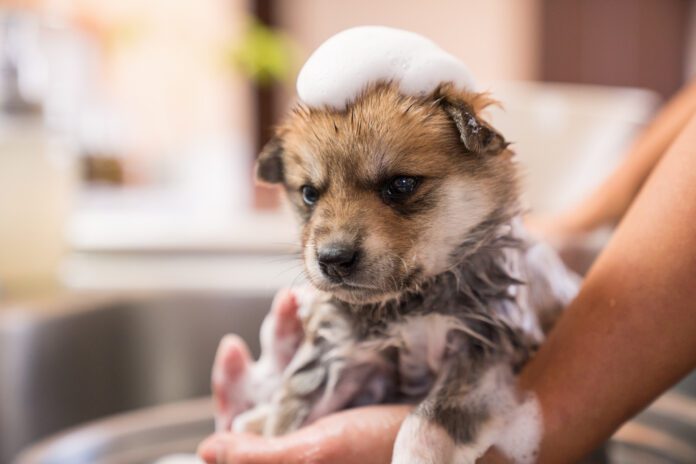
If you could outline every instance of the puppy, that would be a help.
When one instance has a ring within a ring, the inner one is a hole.
[[[533,241],[524,231],[520,219],[518,169],[505,138],[483,118],[483,110],[493,102],[487,95],[460,90],[447,83],[427,95],[409,96],[400,92],[397,84],[386,81],[371,84],[342,110],[296,105],[258,158],[257,177],[264,182],[282,184],[300,220],[304,263],[308,279],[318,291],[299,310],[305,336],[281,377],[278,389],[234,421],[236,430],[252,430],[269,435],[283,434],[337,410],[372,403],[407,402],[417,405],[398,433],[393,460],[398,463],[473,462],[491,442],[490,431],[518,401],[509,388],[515,374],[533,354],[565,305],[575,296],[577,281],[548,246]]]

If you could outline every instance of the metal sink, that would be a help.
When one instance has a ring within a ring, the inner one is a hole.
[[[271,295],[243,296],[220,293],[172,293],[129,296],[83,295],[61,298],[48,304],[25,307],[0,308],[0,463],[7,463],[21,448],[41,438],[80,423],[125,411],[208,395],[210,390],[210,371],[219,340],[225,333],[236,332],[246,339],[255,355],[258,350],[258,330],[262,319],[269,309]]]
[[[0,463],[31,464],[151,464],[164,455],[185,452],[192,453],[201,439],[213,431],[212,410],[209,395],[210,370],[219,339],[227,332],[237,332],[247,340],[254,353],[258,353],[258,328],[270,305],[271,295],[241,297],[229,294],[187,293],[183,294],[80,298],[52,304],[52,308],[34,308],[27,311],[0,311]],[[692,375],[621,429],[604,449],[597,452],[586,463],[638,464],[696,463],[696,375]],[[43,438],[31,447],[25,446]]]
[[[186,454],[192,456],[201,440],[213,432],[212,406],[210,396],[166,405],[156,406],[103,419],[58,434],[31,447],[20,454],[12,464],[152,464],[166,456]]]
[[[100,420],[59,434],[33,446],[21,454],[13,464],[153,464],[165,456],[187,454],[189,459],[177,459],[177,463],[195,463],[192,455],[203,438],[213,432],[212,407],[209,396],[162,406],[153,407]],[[581,464],[693,464],[696,460],[696,422],[693,417],[696,412],[696,401],[678,399],[678,393],[671,392],[660,399],[648,410],[619,430],[609,443],[584,460]]]

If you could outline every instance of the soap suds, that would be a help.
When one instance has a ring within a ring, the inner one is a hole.
[[[443,50],[430,40],[415,33],[382,26],[363,26],[345,30],[326,40],[309,58],[300,72],[297,81],[298,96],[302,102],[312,107],[330,107],[341,111],[370,84],[382,81],[398,82],[402,92],[407,95],[424,95],[433,91],[441,84],[450,82],[462,90],[475,90],[474,79],[467,67],[457,58]]]
[[[533,464],[536,460],[537,454],[543,431],[543,420],[538,402],[534,394],[527,393],[521,398],[517,388],[515,379],[508,365],[501,364],[492,368],[481,378],[480,385],[476,393],[478,400],[489,405],[492,418],[483,426],[475,447],[469,450],[462,450],[462,455],[471,461],[482,456],[488,449],[494,446],[513,462],[517,464]]]
[[[499,450],[516,463],[523,464],[531,464],[537,461],[538,448],[542,437],[542,417],[538,401],[534,396],[531,396],[510,412],[504,425],[499,431],[495,443]]]

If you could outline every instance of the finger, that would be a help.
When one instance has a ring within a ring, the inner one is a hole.
[[[294,355],[303,337],[303,329],[298,314],[299,305],[294,291],[285,289],[278,292],[271,306],[271,310],[264,320],[261,330],[261,336],[262,358],[271,361],[268,365],[278,372],[283,371]]]
[[[275,328],[276,336],[280,338],[290,335],[294,335],[303,330],[298,315],[299,304],[295,295],[290,289],[283,289],[277,293],[272,304],[271,313],[275,315],[276,319],[276,326]]]
[[[224,433],[211,436],[202,442],[199,446],[197,453],[202,460],[209,464],[277,464],[281,463],[288,464],[299,464],[299,461],[292,460],[293,453],[288,451],[293,448],[279,438],[267,438],[251,434]],[[299,456],[301,452],[293,454]]]
[[[235,335],[226,335],[221,341],[216,354],[212,374],[212,387],[215,409],[216,431],[229,430],[234,417],[248,408],[249,403],[245,397],[245,391],[244,387],[251,360],[247,345],[241,338]]]

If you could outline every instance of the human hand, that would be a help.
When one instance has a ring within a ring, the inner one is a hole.
[[[234,335],[228,335],[222,341],[217,351],[212,377],[217,433],[204,441],[199,447],[199,455],[208,463],[316,463],[330,462],[335,464],[358,462],[362,464],[389,462],[395,437],[401,423],[411,407],[402,405],[385,405],[354,409],[327,416],[294,433],[279,438],[267,438],[250,434],[241,434],[230,432],[231,424],[236,416],[253,406],[248,390],[255,373],[266,376],[267,383],[273,384],[292,357],[302,335],[302,327],[298,317],[299,299],[296,291],[284,290],[277,294],[262,329],[262,357],[256,364],[251,360],[247,346],[242,339]],[[268,365],[275,365],[275,370],[269,371]]]
[[[268,438],[250,434],[240,434],[229,432],[216,434],[203,441],[198,450],[199,457],[209,464],[385,464],[390,463],[395,439],[401,424],[412,408],[407,405],[378,405],[347,410],[323,418],[293,433],[282,437]],[[477,460],[477,464],[509,464],[510,460],[495,449],[490,449],[484,456]]]
[[[261,344],[262,354],[258,361],[252,361],[247,344],[238,335],[226,335],[221,341],[216,354],[212,372],[212,388],[215,411],[216,432],[229,431],[235,418],[240,414],[261,402],[267,401],[278,386],[283,371],[292,358],[303,337],[303,329],[297,313],[299,308],[297,291],[286,289],[278,292],[273,302],[269,313],[264,320],[261,331]]]
[[[394,441],[399,428],[411,408],[407,405],[378,405],[347,410],[323,418],[293,433],[278,438],[267,438],[251,434],[219,433],[208,438],[199,446],[198,454],[206,463],[213,464],[325,464],[381,464],[390,462]]]
[[[567,242],[571,242],[579,240],[587,235],[588,231],[584,230],[578,225],[573,223],[572,218],[568,218],[565,214],[529,214],[524,217],[524,224],[526,229],[536,237],[543,240],[558,246],[562,246]]]

